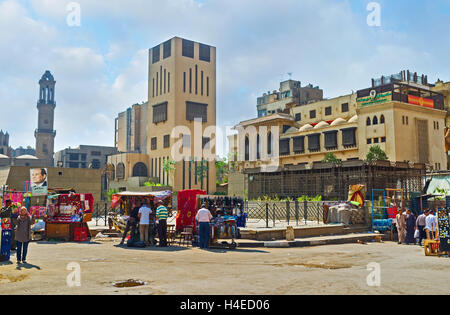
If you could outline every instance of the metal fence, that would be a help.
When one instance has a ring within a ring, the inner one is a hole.
[[[266,227],[273,227],[282,222],[289,224],[304,225],[320,225],[324,224],[324,205],[332,206],[340,204],[342,202],[332,201],[276,201],[249,201],[245,203],[245,211],[248,215],[248,219],[258,223],[262,221],[265,222]],[[367,207],[365,209],[367,213]]]
[[[95,223],[96,226],[108,226],[108,215],[109,213],[115,211],[119,211],[117,210],[112,210],[109,202],[95,202],[93,206],[93,210],[92,219]]]

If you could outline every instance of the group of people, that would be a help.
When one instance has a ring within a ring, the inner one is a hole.
[[[400,209],[396,217],[396,225],[398,233],[398,244],[416,244],[422,247],[422,241],[425,239],[435,239],[437,230],[437,218],[432,210],[426,210],[420,215],[416,218],[414,214],[408,209]]]
[[[35,219],[34,215],[30,215],[26,207],[21,207],[18,214],[13,214],[12,204],[11,200],[5,200],[5,206],[1,208],[0,215],[0,219],[8,219],[11,224],[12,237],[11,242],[11,250],[16,251],[17,264],[26,264],[27,262],[28,245],[31,240],[31,226],[35,223]]]
[[[157,226],[160,247],[167,247],[167,228],[168,210],[162,201],[157,201],[156,203],[143,201],[144,202],[137,202],[133,204],[122,239],[121,244],[122,246],[129,231],[132,242],[139,224],[140,242],[146,246],[150,246],[150,234],[151,236],[150,226]]]

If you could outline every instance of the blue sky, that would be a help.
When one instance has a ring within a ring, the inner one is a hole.
[[[145,101],[147,97],[147,82],[148,49],[174,36],[180,36],[217,47],[217,119],[219,126],[228,126],[256,116],[256,98],[266,91],[278,89],[280,80],[287,79],[289,72],[304,85],[311,83],[324,89],[325,97],[335,97],[368,87],[371,78],[408,69],[429,75],[429,81],[450,80],[450,1],[386,0],[375,1],[381,5],[381,27],[367,26],[367,4],[372,1],[358,0],[148,0],[79,0],[81,11],[81,27],[69,27],[66,22],[68,0],[0,0],[0,88],[0,129],[10,132],[12,147],[34,145],[34,130],[37,126],[38,80],[45,70],[51,70],[57,81],[55,123],[56,130],[55,151],[81,144],[114,145],[114,116],[134,103]]]

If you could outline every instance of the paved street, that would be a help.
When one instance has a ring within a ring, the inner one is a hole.
[[[349,244],[302,248],[270,249],[239,249],[235,251],[201,251],[200,249],[170,248],[163,250],[157,248],[141,249],[130,249],[117,247],[118,239],[110,239],[87,244],[65,243],[30,243],[28,265],[18,267],[15,263],[10,265],[0,265],[0,294],[196,294],[254,295],[269,294],[408,294],[433,293],[448,294],[450,290],[450,283],[447,278],[450,273],[450,260],[446,258],[425,257],[422,248],[391,243]],[[372,262],[381,264],[381,287],[368,287],[366,280],[368,274],[367,265]],[[81,268],[81,287],[67,287],[66,279],[70,272],[66,267],[70,262],[77,262]],[[142,280],[148,285],[132,288],[115,288],[112,283],[128,279]]]

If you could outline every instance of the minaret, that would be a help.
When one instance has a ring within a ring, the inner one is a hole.
[[[54,112],[56,105],[54,98],[55,92],[55,80],[51,73],[47,70],[44,74],[39,82],[40,89],[39,98],[37,105],[38,113],[38,127],[35,132],[36,144],[36,157],[45,161],[42,166],[53,167],[54,143],[54,139],[56,135],[56,131],[54,131]]]

